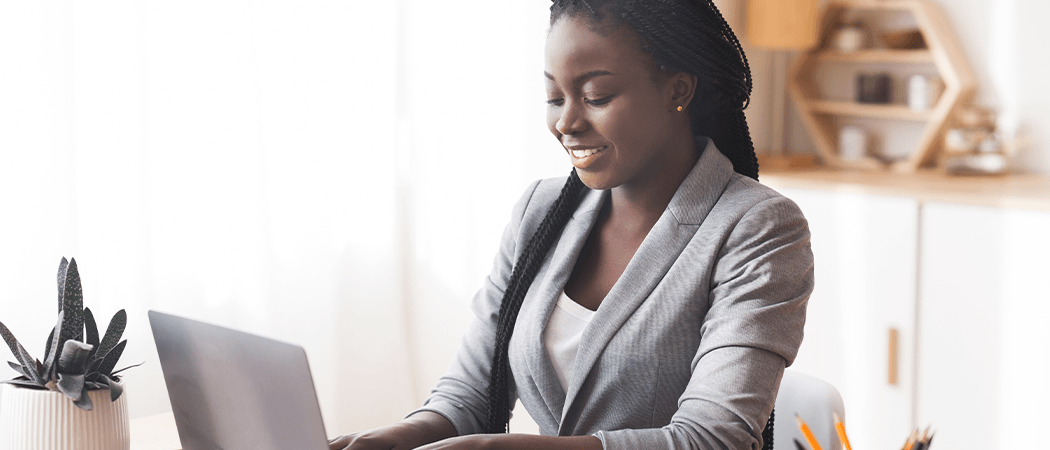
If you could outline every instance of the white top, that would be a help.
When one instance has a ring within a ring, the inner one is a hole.
[[[543,344],[548,356],[552,363],[563,390],[567,390],[568,382],[571,378],[580,341],[584,330],[592,318],[595,312],[588,309],[572,300],[562,291],[556,306],[551,314],[543,334]]]

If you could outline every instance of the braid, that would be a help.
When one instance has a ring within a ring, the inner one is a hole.
[[[555,239],[559,235],[578,205],[583,189],[583,184],[573,169],[559,196],[525,246],[514,266],[511,277],[503,296],[499,310],[488,392],[489,399],[487,424],[484,432],[491,433],[503,433],[508,431],[509,415],[511,409],[509,387],[510,369],[508,357],[508,349],[514,326],[525,295],[533,281],[544,258]]]
[[[660,71],[683,72],[695,75],[698,81],[696,99],[689,108],[690,122],[694,134],[710,137],[722,153],[731,161],[736,172],[754,179],[758,179],[758,162],[743,111],[750,103],[753,82],[748,60],[738,39],[712,0],[555,0],[551,7],[551,25],[561,16],[586,17],[597,25],[605,26],[604,17],[613,17],[637,33],[643,50],[652,55]]]
[[[775,414],[775,410],[772,410],[768,419],[765,427],[762,432],[763,444],[763,450],[773,450],[774,442],[774,430]]]

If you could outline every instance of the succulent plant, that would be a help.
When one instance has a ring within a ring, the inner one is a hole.
[[[123,391],[118,374],[127,369],[141,364],[114,370],[127,342],[120,340],[128,321],[125,310],[118,311],[111,320],[104,335],[100,338],[94,317],[90,309],[84,308],[81,282],[75,259],[68,261],[62,257],[57,276],[58,294],[58,319],[46,342],[43,361],[32,358],[6,326],[0,321],[0,334],[11,350],[17,361],[8,364],[22,376],[1,382],[26,388],[58,391],[70,398],[76,406],[84,410],[91,410],[93,406],[87,392],[91,390],[109,389],[111,401],[116,401]]]

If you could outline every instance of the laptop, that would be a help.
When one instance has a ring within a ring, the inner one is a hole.
[[[328,446],[320,409],[304,349],[299,346],[151,310],[148,313],[181,443],[185,450],[246,450],[275,449],[327,450]]]

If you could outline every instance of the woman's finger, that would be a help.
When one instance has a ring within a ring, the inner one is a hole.
[[[416,450],[472,450],[486,447],[485,443],[488,439],[490,435],[470,435],[450,438],[435,442],[425,446],[416,448]]]
[[[352,435],[343,435],[328,441],[329,450],[343,450],[348,446],[352,439]]]

